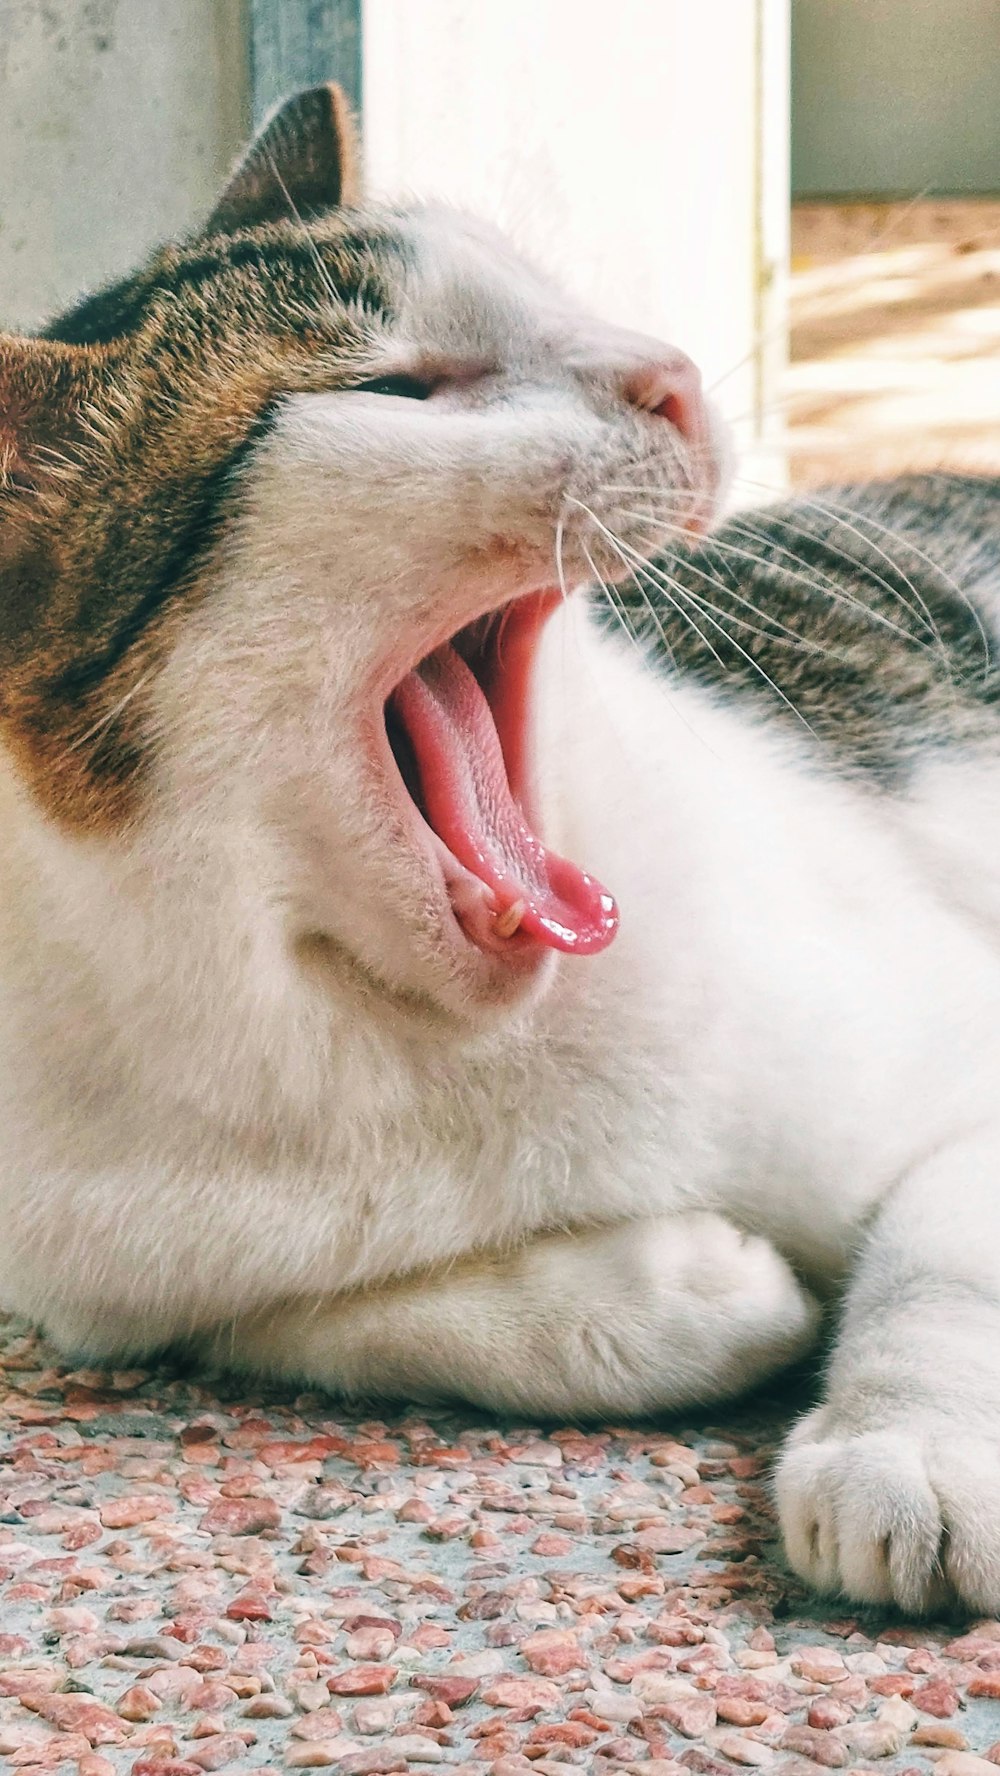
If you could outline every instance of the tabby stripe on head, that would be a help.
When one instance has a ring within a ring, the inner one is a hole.
[[[51,695],[59,699],[78,698],[90,692],[115,669],[170,598],[183,592],[195,568],[213,546],[238,493],[238,471],[249,456],[272,430],[279,401],[270,401],[226,460],[215,469],[198,487],[198,505],[181,532],[173,540],[158,577],[143,588],[134,606],[125,615],[116,631],[99,653],[81,656],[50,682]]]

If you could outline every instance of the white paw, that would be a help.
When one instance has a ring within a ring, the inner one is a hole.
[[[709,1213],[687,1217],[687,1239],[678,1241],[676,1230],[665,1224],[661,1238],[649,1251],[646,1262],[656,1271],[656,1285],[666,1293],[680,1284],[696,1347],[715,1372],[714,1392],[741,1392],[805,1354],[814,1344],[821,1316],[819,1306],[768,1240],[744,1233],[725,1220]]]
[[[512,1266],[530,1335],[521,1339],[523,1379],[516,1378],[514,1356],[490,1364],[490,1388],[503,1387],[509,1399],[550,1414],[640,1415],[737,1395],[802,1355],[815,1340],[820,1308],[768,1241],[745,1235],[715,1213],[691,1212],[546,1239],[524,1250]]]
[[[630,1410],[654,1410],[739,1395],[803,1355],[814,1344],[820,1316],[819,1306],[768,1240],[745,1234],[719,1216],[708,1212],[671,1217],[618,1230],[609,1241],[621,1269],[621,1331],[626,1332],[635,1388]]]
[[[841,1594],[859,1602],[894,1603],[909,1614],[924,1614],[958,1602],[980,1613],[1000,1613],[1000,1440],[957,1434],[954,1422],[943,1417],[879,1431],[840,1431],[828,1407],[809,1414],[791,1436],[777,1470],[776,1491],[786,1549],[793,1568],[820,1592]]]

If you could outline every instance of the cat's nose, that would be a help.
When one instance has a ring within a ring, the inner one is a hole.
[[[652,416],[667,420],[689,444],[702,444],[708,435],[708,419],[700,372],[692,361],[681,351],[665,350],[662,355],[651,356],[624,372],[620,386],[623,397],[632,406]]]

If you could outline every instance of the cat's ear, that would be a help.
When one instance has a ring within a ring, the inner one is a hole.
[[[78,433],[84,407],[94,393],[99,376],[93,352],[57,342],[0,334],[0,513],[21,495],[40,492],[56,475]]]
[[[358,157],[353,119],[345,96],[338,84],[330,83],[301,92],[279,106],[264,125],[237,166],[207,224],[205,233],[229,232],[281,219],[305,219],[333,207],[356,202],[359,194]]]

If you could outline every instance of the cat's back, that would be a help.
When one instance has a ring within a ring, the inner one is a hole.
[[[771,733],[822,801],[822,783],[834,780],[900,839],[907,870],[951,906],[970,913],[1000,947],[1000,479],[940,473],[831,487],[734,514],[708,538],[675,544],[614,590],[619,616],[668,675],[699,688],[745,732]]]
[[[657,652],[679,672],[711,690],[750,719],[783,727],[800,739],[814,765],[888,792],[903,793],[933,752],[991,750],[1000,739],[1000,481],[985,477],[929,473],[837,487],[738,513],[697,544],[682,543],[662,553],[648,585],[624,585],[619,594],[638,630],[658,632]]]

